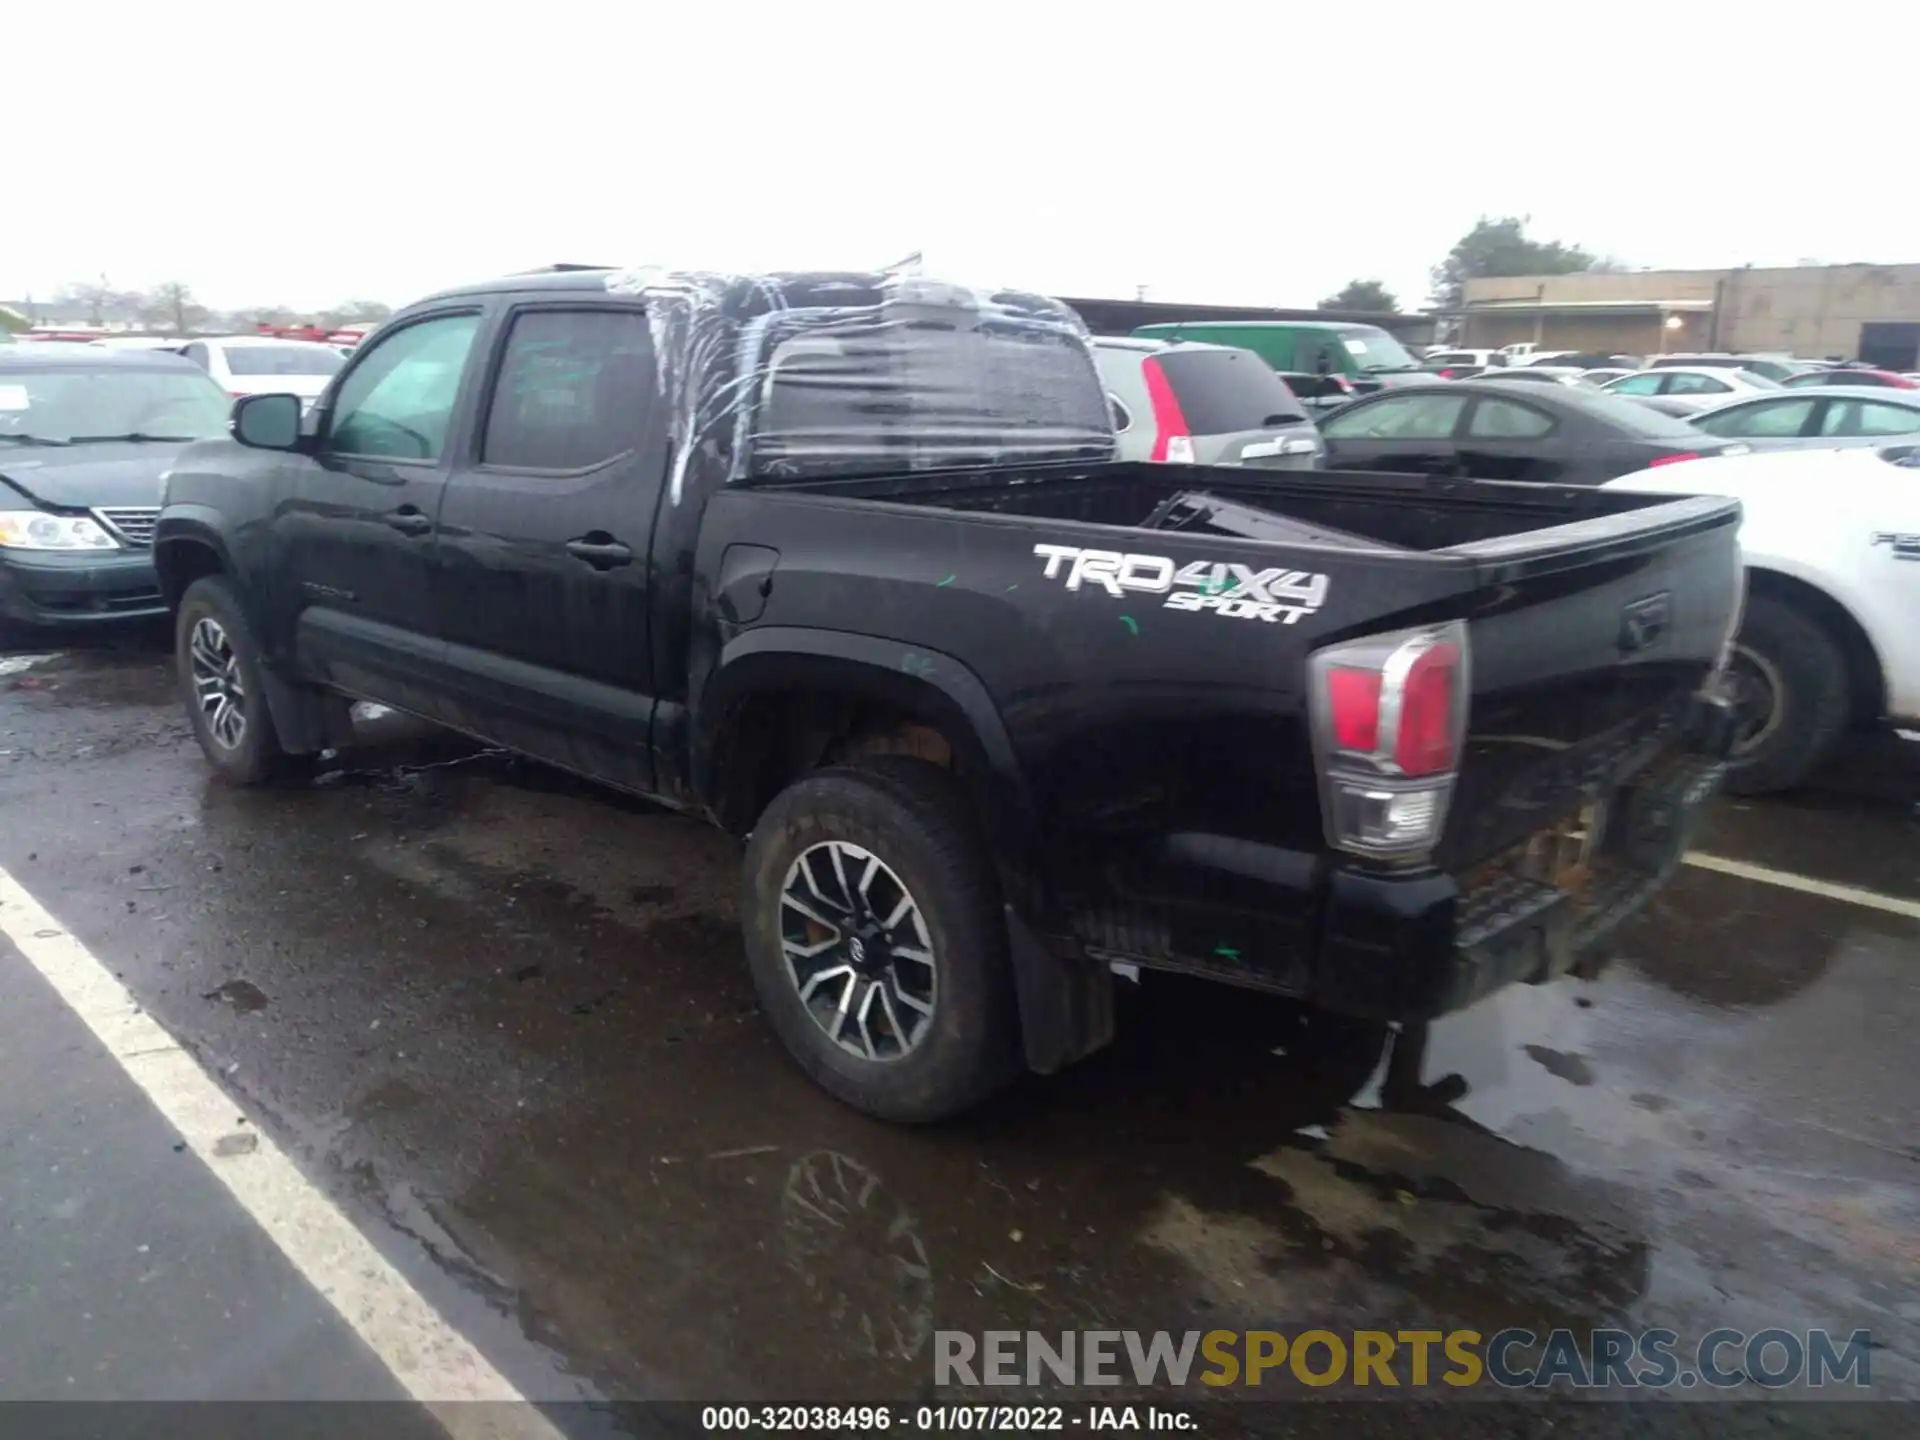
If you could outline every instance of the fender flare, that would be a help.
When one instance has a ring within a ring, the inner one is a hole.
[[[809,687],[844,688],[849,694],[931,712],[947,721],[955,740],[971,752],[966,758],[990,780],[983,797],[986,820],[996,847],[1008,842],[1016,854],[1033,835],[1036,813],[1008,732],[985,685],[963,662],[945,653],[869,635],[807,627],[765,626],[752,628],[728,640],[694,699],[691,779],[695,794],[705,798],[715,792],[715,751],[727,714],[735,701],[764,690]]]
[[[695,698],[691,776],[696,795],[714,794],[715,749],[729,709],[736,699],[793,682],[839,684],[855,694],[938,715],[987,782],[975,792],[1006,893],[1004,910],[1025,1054],[1030,1069],[1049,1074],[1106,1045],[1114,1033],[1113,981],[1105,966],[1079,952],[1046,942],[1034,922],[1043,900],[1038,882],[1039,818],[1006,727],[985,685],[966,664],[945,653],[874,636],[801,627],[756,627],[728,641]]]

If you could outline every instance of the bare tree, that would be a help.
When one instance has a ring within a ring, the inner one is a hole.
[[[175,334],[184,334],[199,327],[208,317],[208,309],[196,300],[190,288],[184,282],[170,281],[157,286],[147,298],[146,310],[157,315],[158,323],[168,325]]]
[[[86,306],[89,323],[94,326],[104,325],[107,313],[119,297],[104,273],[96,281],[76,282],[63,286],[56,296],[58,301]]]

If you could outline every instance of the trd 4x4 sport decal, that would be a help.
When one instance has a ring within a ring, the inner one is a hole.
[[[1330,585],[1327,575],[1275,568],[1258,571],[1235,562],[1194,561],[1182,566],[1170,557],[1038,544],[1033,553],[1045,559],[1045,578],[1062,579],[1070,592],[1094,585],[1119,598],[1129,592],[1166,595],[1164,608],[1188,611],[1210,611],[1225,617],[1291,624],[1323,607]]]

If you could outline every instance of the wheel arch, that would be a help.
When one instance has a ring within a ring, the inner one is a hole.
[[[830,757],[831,744],[859,734],[863,718],[886,717],[932,730],[950,747],[950,765],[969,780],[969,797],[994,849],[1004,859],[1022,855],[1035,830],[1033,809],[1010,739],[985,686],[969,668],[949,655],[874,637],[794,627],[766,627],[747,632],[724,646],[694,705],[691,778],[694,792],[724,826],[743,834],[779,786]]]
[[[1847,667],[1851,716],[1854,727],[1874,725],[1881,720],[1887,712],[1888,693],[1883,662],[1873,641],[1848,606],[1819,585],[1803,577],[1769,566],[1749,565],[1747,575],[1748,595],[1765,596],[1800,610],[1832,636],[1840,648]]]
[[[217,530],[200,517],[169,515],[154,542],[153,559],[163,598],[170,610],[176,610],[187,588],[197,580],[209,575],[234,573],[230,555]]]

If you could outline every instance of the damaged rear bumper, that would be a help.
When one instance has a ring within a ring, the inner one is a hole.
[[[1458,1010],[1511,983],[1541,983],[1569,974],[1592,975],[1608,959],[1611,936],[1670,880],[1690,846],[1700,816],[1723,778],[1732,735],[1732,713],[1722,700],[1698,696],[1684,743],[1616,786],[1608,798],[1607,821],[1576,883],[1557,883],[1527,872],[1525,855],[1504,857],[1463,882],[1441,873],[1406,880],[1343,870],[1331,876],[1312,999],[1328,1008],[1381,1019],[1415,1021]]]
[[[1617,778],[1605,798],[1604,820],[1573,877],[1545,878],[1522,852],[1502,857],[1464,877],[1437,870],[1388,870],[1216,836],[1169,837],[1188,876],[1183,903],[1148,897],[1082,911],[1074,916],[1075,939],[1094,960],[1188,973],[1297,997],[1331,1010],[1369,1019],[1414,1022],[1458,1010],[1506,985],[1595,972],[1605,960],[1611,935],[1669,881],[1690,845],[1698,820],[1723,776],[1732,736],[1731,713],[1723,701],[1699,695],[1680,732],[1653,758]]]

